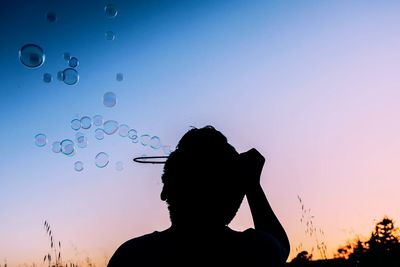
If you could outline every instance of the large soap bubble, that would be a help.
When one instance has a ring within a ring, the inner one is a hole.
[[[130,130],[129,126],[125,124],[121,124],[119,127],[119,135],[122,137],[124,137],[128,136],[129,130]]]
[[[61,152],[66,155],[74,155],[75,151],[75,147],[74,142],[68,139],[64,139],[61,143]]]
[[[68,63],[71,68],[75,68],[79,65],[79,61],[76,57],[72,57],[70,58]]]
[[[79,79],[79,75],[77,71],[75,69],[71,68],[68,68],[63,71],[63,80],[65,84],[69,85],[73,85],[77,83],[78,83]]]
[[[35,139],[35,143],[38,147],[42,147],[46,145],[47,143],[47,138],[45,134],[39,133],[41,134],[37,134],[34,139]]]
[[[92,121],[90,117],[86,116],[85,116],[81,118],[80,122],[82,129],[89,129],[91,127],[92,123]]]
[[[106,167],[109,162],[109,158],[108,154],[104,152],[102,152],[98,153],[95,157],[95,165],[100,168]]]
[[[110,108],[115,106],[116,104],[116,97],[115,93],[111,92],[106,92],[103,97],[103,103],[106,107],[110,107]]]
[[[93,124],[96,126],[102,126],[103,122],[103,116],[99,115],[95,115],[93,118]]]
[[[111,135],[115,133],[118,129],[118,122],[114,120],[109,120],[105,122],[104,123],[103,127],[104,132],[108,135]]]
[[[79,161],[78,161],[74,163],[74,168],[77,172],[81,172],[84,168],[83,162]]]
[[[105,139],[104,138],[104,130],[100,128],[99,128],[95,130],[95,138],[99,140]]]
[[[115,33],[112,31],[107,31],[106,30],[105,35],[106,40],[111,41],[115,40]]]
[[[151,148],[155,149],[159,149],[161,146],[161,141],[159,137],[157,136],[153,136],[150,140],[150,144]]]
[[[43,49],[37,45],[33,44],[25,44],[19,51],[19,58],[22,64],[29,68],[36,68],[41,67],[45,60],[45,55]]]
[[[117,16],[118,12],[118,11],[114,5],[112,4],[108,4],[104,7],[105,13],[105,15],[109,18],[115,18]]]
[[[73,119],[71,122],[71,128],[76,131],[80,129],[81,127],[81,121],[78,119]]]
[[[52,151],[55,153],[60,153],[61,151],[61,143],[58,141],[56,141],[52,143]]]

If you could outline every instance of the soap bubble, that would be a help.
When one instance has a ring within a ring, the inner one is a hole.
[[[19,57],[22,64],[29,68],[37,68],[41,66],[44,62],[45,61],[45,57],[43,49],[37,45],[33,44],[25,44],[19,51]]]
[[[109,162],[109,158],[108,154],[104,152],[102,152],[98,153],[95,157],[95,165],[100,168],[106,167]]]
[[[119,81],[123,81],[123,73],[117,73],[116,76],[116,80]]]
[[[71,57],[70,53],[66,52],[63,54],[63,56],[64,60],[68,61],[72,58]]]
[[[133,140],[137,140],[137,131],[134,129],[132,129],[128,131],[128,137]]]
[[[79,161],[78,161],[74,163],[74,169],[78,172],[82,171],[84,167],[83,164],[83,162]]]
[[[79,65],[79,61],[76,57],[72,57],[70,58],[68,63],[71,68],[75,68]]]
[[[112,92],[106,92],[103,97],[103,104],[107,107],[114,107],[116,104],[116,95]]]
[[[58,71],[57,75],[57,79],[60,81],[64,81],[64,75],[63,71]]]
[[[82,129],[89,129],[91,127],[92,123],[92,121],[90,117],[86,116],[85,116],[81,118],[80,122]]]
[[[83,133],[79,132],[75,135],[77,146],[81,148],[86,148],[88,143],[87,137],[83,134]]]
[[[43,76],[43,81],[46,83],[50,83],[52,80],[52,75],[49,73],[44,73]]]
[[[161,141],[159,137],[157,136],[153,136],[150,140],[150,144],[151,148],[155,149],[159,149],[161,146]]]
[[[106,31],[105,36],[106,40],[111,41],[113,41],[115,38],[115,33],[112,31]]]
[[[144,146],[145,146],[149,145],[150,141],[150,136],[147,134],[143,134],[145,135],[141,135],[140,140],[141,144]]]
[[[115,18],[117,16],[118,12],[118,11],[115,7],[115,6],[111,4],[107,4],[104,8],[105,12],[105,15],[109,18]]]
[[[103,122],[103,117],[100,115],[95,115],[93,118],[93,124],[96,126],[102,126]]]
[[[55,153],[60,153],[61,151],[61,143],[58,141],[56,141],[52,143],[52,151]]]
[[[57,17],[55,13],[53,12],[47,12],[46,16],[46,20],[51,23],[53,23],[57,21]]]
[[[106,134],[111,135],[115,133],[118,129],[118,122],[113,120],[109,120],[105,122],[104,121],[103,129]]]
[[[124,165],[123,162],[119,161],[117,163],[116,161],[115,167],[117,171],[122,171],[124,169]]]
[[[128,136],[128,133],[130,129],[128,125],[124,124],[121,124],[119,127],[119,135],[122,137],[124,137]]]
[[[42,133],[38,134],[34,137],[35,141],[35,143],[38,147],[42,147],[46,145],[47,143],[47,138],[45,134],[40,134]]]
[[[76,131],[80,129],[81,127],[81,121],[78,119],[73,119],[71,122],[71,128]]]
[[[61,152],[66,155],[74,155],[75,149],[74,142],[68,139],[66,139],[61,142]]]
[[[77,71],[75,69],[71,68],[68,68],[63,71],[63,75],[64,79],[63,80],[65,84],[69,85],[73,85],[77,83],[78,83],[79,79],[79,75]]]
[[[104,130],[99,128],[95,130],[95,138],[99,140],[105,139],[104,138]]]

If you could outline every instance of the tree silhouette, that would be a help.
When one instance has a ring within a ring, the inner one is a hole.
[[[400,241],[399,228],[396,228],[393,220],[385,216],[383,219],[376,224],[374,230],[371,234],[369,240],[363,242],[359,239],[344,246],[338,249],[336,256],[338,258],[342,258],[347,259],[348,266],[366,267],[373,266],[383,266],[388,267],[400,265]]]
[[[385,216],[381,221],[377,223],[374,230],[371,234],[370,238],[367,242],[368,248],[367,253],[365,258],[365,262],[369,264],[364,266],[399,266],[400,258],[400,249],[399,228],[394,226],[394,221]]]

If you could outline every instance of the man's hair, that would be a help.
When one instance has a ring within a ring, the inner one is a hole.
[[[175,150],[170,155],[164,166],[164,172],[162,176],[162,181],[164,185],[161,195],[162,200],[166,200],[169,206],[171,221],[173,222],[190,215],[199,218],[203,216],[208,216],[210,220],[226,225],[230,223],[239,208],[244,196],[244,191],[241,185],[242,180],[238,171],[239,155],[234,148],[228,142],[226,137],[212,126],[208,126],[201,128],[192,128],[181,138]]]

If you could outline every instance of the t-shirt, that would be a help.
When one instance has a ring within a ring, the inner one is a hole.
[[[254,229],[248,229],[243,232],[235,231],[225,226],[224,230],[212,235],[208,234],[189,234],[179,235],[170,228],[161,232],[155,232],[129,240],[120,246],[109,261],[108,267],[153,266],[245,266],[283,266],[287,257],[287,252],[274,236],[266,232],[258,231]]]

